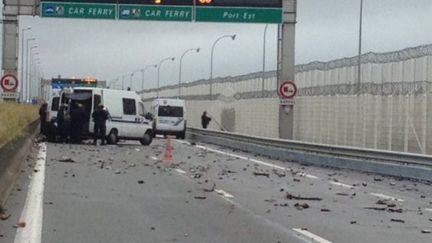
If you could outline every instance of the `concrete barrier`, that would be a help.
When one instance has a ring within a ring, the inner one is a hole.
[[[358,171],[405,178],[420,180],[432,181],[432,164],[420,164],[409,163],[408,159],[406,163],[396,162],[384,159],[373,159],[365,153],[364,158],[357,156],[352,156],[341,154],[337,155],[336,148],[333,154],[329,154],[317,152],[308,152],[293,148],[289,149],[276,146],[272,146],[271,139],[268,140],[268,145],[260,144],[251,137],[248,141],[242,141],[239,139],[235,139],[236,135],[234,134],[197,129],[189,129],[187,135],[187,139],[193,142],[201,142],[223,146],[239,150],[270,157],[275,159],[315,165],[319,166],[346,169]],[[226,137],[221,136],[227,134]]]
[[[33,139],[37,131],[39,121],[34,121],[25,128],[22,135],[9,142],[1,147],[0,148],[0,210],[4,206],[11,191],[15,182],[19,175],[21,167],[27,156],[30,153]]]

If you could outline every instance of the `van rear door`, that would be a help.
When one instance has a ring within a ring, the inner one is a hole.
[[[183,131],[184,127],[184,107],[180,106],[163,105],[159,105],[157,112],[158,112],[157,116],[158,116],[157,126],[156,130],[167,131]]]

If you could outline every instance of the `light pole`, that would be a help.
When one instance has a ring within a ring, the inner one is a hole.
[[[181,55],[179,67],[179,76],[178,93],[178,98],[180,98],[181,94],[181,84],[182,74],[181,76],[182,72],[182,62],[184,57],[188,52],[195,51],[199,54],[200,48],[192,48],[187,50]]]
[[[265,79],[265,75],[266,57],[266,36],[267,30],[269,26],[269,24],[266,24],[264,29],[263,44],[263,59],[262,66],[263,64],[262,75],[262,95],[260,96],[264,97]]]
[[[24,79],[24,59],[25,45],[24,47],[25,31],[32,29],[31,28],[31,26],[26,27],[28,28],[23,28],[21,34],[21,62],[20,79],[20,100],[22,103],[24,95],[23,94],[24,88],[23,89]]]
[[[359,38],[358,57],[358,61],[357,86],[357,94],[360,94],[361,84],[361,62],[362,44],[362,29],[363,11],[363,0],[360,0],[360,7],[359,26]]]
[[[30,53],[30,63],[28,75],[29,75],[29,98],[33,97],[32,96],[32,92],[34,79],[33,73],[34,69],[33,64],[37,59],[34,59],[35,55],[36,56],[40,54],[37,52],[35,53]]]
[[[210,71],[209,88],[210,86],[209,94],[210,92],[210,99],[212,99],[212,95],[213,71],[213,64],[214,50],[217,43],[221,40],[225,38],[232,38],[230,39],[235,40],[236,36],[235,34],[233,35],[226,35],[222,36],[215,40],[215,41],[212,46],[211,53]]]
[[[153,65],[148,65],[142,69],[140,70],[142,74],[142,83],[141,88],[142,92],[144,92],[144,88],[145,76],[145,71],[148,69],[154,67],[152,68],[156,68],[159,66],[156,64],[151,64]]]
[[[24,85],[25,87],[25,91],[23,90],[23,95],[23,100],[27,100],[28,99],[27,96],[28,79],[27,78],[28,63],[29,55],[29,47],[30,41],[34,41],[37,39],[33,38],[28,38],[26,41],[26,65],[25,70],[27,71],[23,74],[22,81],[23,89],[24,89]],[[25,78],[25,83],[24,80],[24,76]]]
[[[39,46],[36,45],[29,48],[27,54],[27,59],[26,76],[26,82],[27,80],[26,87],[27,90],[26,95],[27,96],[26,98],[27,100],[30,99],[30,82],[31,84],[30,75],[30,71],[29,73],[30,68],[29,65],[31,65],[32,51]]]
[[[134,73],[137,71],[133,71],[130,75],[130,85],[128,90],[132,90],[132,85]]]
[[[161,66],[163,63],[163,62],[171,60],[172,61],[176,60],[175,59],[175,57],[168,57],[170,58],[165,58],[161,60],[158,66],[157,79],[157,98],[159,98],[160,81],[160,70]]]
[[[125,75],[122,75],[122,90],[124,90],[124,83]]]

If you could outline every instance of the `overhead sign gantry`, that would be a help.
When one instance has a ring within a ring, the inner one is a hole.
[[[278,24],[282,22],[282,0],[180,0],[65,0],[41,0],[40,16],[44,17],[61,18],[111,19],[128,20],[180,21],[189,22],[193,21],[200,22],[220,22],[243,23],[273,23]]]

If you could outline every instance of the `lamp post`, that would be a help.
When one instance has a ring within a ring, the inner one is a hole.
[[[30,95],[30,89],[31,87],[30,82],[31,84],[30,75],[31,61],[32,57],[32,53],[33,49],[37,48],[38,46],[36,45],[31,47],[30,47],[28,52],[27,55],[27,60],[26,77],[27,82],[26,85],[27,90],[26,95],[27,96],[26,98],[27,100],[31,98]]]
[[[24,95],[23,97],[24,87],[23,89],[24,81],[24,56],[25,48],[24,43],[25,35],[25,31],[30,30],[31,30],[31,26],[26,27],[28,28],[23,28],[21,33],[21,62],[20,79],[20,100],[22,103]]]
[[[181,76],[182,72],[182,62],[184,57],[188,52],[195,51],[199,54],[200,48],[192,48],[187,50],[181,55],[179,67],[179,76],[178,93],[178,98],[180,98],[181,94],[181,84],[182,74]]]
[[[144,67],[144,68],[140,70],[142,74],[142,82],[141,89],[143,93],[144,91],[145,75],[145,71],[148,69],[154,67],[152,68],[156,68],[159,66],[156,64],[151,64],[153,65],[148,65]]]
[[[125,75],[122,75],[122,90],[124,90],[124,83]]]
[[[165,58],[161,60],[158,66],[157,79],[157,98],[159,98],[160,81],[160,70],[161,66],[163,63],[163,62],[171,60],[172,61],[176,60],[175,59],[175,57],[168,57],[170,58]]]
[[[22,79],[23,91],[23,100],[27,100],[28,99],[27,94],[28,81],[27,76],[28,65],[29,57],[29,45],[31,41],[35,41],[37,39],[33,38],[28,38],[26,41],[26,48],[25,46],[26,52],[26,65],[25,69],[26,71],[23,75]],[[25,85],[25,89],[24,91],[24,87]],[[25,81],[24,79],[25,76]]]
[[[233,35],[226,35],[222,36],[215,40],[215,41],[212,46],[211,53],[210,71],[209,87],[210,89],[209,91],[210,95],[210,99],[212,99],[212,95],[213,71],[213,64],[214,50],[217,43],[221,40],[225,38],[232,38],[230,39],[235,40],[236,36],[235,34]]]
[[[30,53],[30,63],[28,75],[29,75],[29,98],[33,97],[32,96],[33,82],[34,77],[33,75],[34,67],[32,67],[34,62],[41,59],[34,59],[35,55],[36,56],[40,54],[37,52],[35,53]]]
[[[262,72],[262,88],[261,86],[262,92],[261,96],[264,97],[265,81],[265,76],[266,58],[266,38],[267,30],[269,26],[270,25],[266,24],[264,29],[263,42],[263,56],[262,67],[263,65]]]

